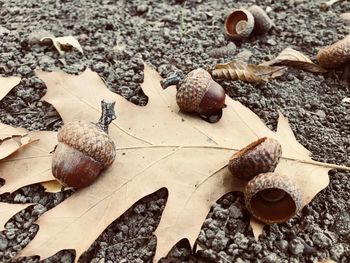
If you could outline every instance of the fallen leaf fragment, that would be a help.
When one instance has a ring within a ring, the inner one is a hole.
[[[257,240],[258,240],[260,235],[261,235],[263,231],[263,227],[260,222],[256,219],[252,217],[250,219],[250,225],[252,229],[253,235],[256,241]]]
[[[322,11],[326,11],[334,4],[339,1],[341,0],[330,0],[326,2],[322,2],[320,5],[321,12]]]
[[[56,193],[61,192],[62,188],[62,185],[56,180],[48,180],[50,181],[41,182],[40,185],[44,187],[46,192],[52,193]]]
[[[24,150],[15,152],[6,158],[1,160],[0,161],[0,178],[5,179],[5,184],[0,189],[0,193],[12,192],[24,186],[54,179],[51,173],[51,156],[50,152],[53,150],[56,143],[56,132],[30,132],[29,136],[34,143],[28,144]]]
[[[348,13],[344,13],[339,16],[344,20],[347,25],[350,25],[350,12],[346,12]]]
[[[76,249],[77,259],[96,239],[105,228],[139,199],[165,186],[169,192],[168,200],[158,227],[155,233],[157,237],[157,248],[154,262],[166,255],[171,247],[183,238],[187,238],[192,246],[196,240],[202,224],[212,204],[227,192],[244,189],[245,183],[234,178],[227,169],[227,162],[233,153],[256,139],[266,136],[279,140],[282,146],[282,157],[276,171],[289,175],[303,194],[302,205],[309,203],[316,194],[329,184],[328,171],[333,167],[341,167],[313,161],[308,150],[298,143],[286,119],[281,114],[276,132],[269,130],[259,117],[240,103],[227,97],[225,113],[218,123],[210,124],[190,115],[180,112],[175,98],[176,89],[161,90],[159,73],[146,66],[143,90],[150,100],[145,107],[139,107],[110,91],[96,73],[88,69],[78,77],[61,72],[36,72],[49,88],[44,99],[54,105],[65,122],[78,119],[92,121],[100,116],[100,103],[101,99],[116,100],[117,119],[110,125],[109,134],[116,143],[117,149],[116,161],[90,186],[76,192],[70,197],[41,216],[37,221],[40,227],[36,236],[18,255],[39,255],[44,259],[62,249]],[[57,142],[56,133],[41,132],[30,135],[34,138],[41,138],[38,144],[29,145],[28,149],[20,154],[16,153],[4,162],[0,162],[0,177],[6,176],[3,188],[7,190],[41,181],[46,181],[52,178],[50,167],[51,156],[49,153]],[[258,222],[261,230],[263,225]]]
[[[22,128],[16,128],[0,123],[0,160],[5,158],[9,156],[24,146],[32,142],[32,141],[26,130]]]
[[[0,100],[1,100],[10,92],[12,88],[19,84],[21,79],[18,77],[0,77]]]
[[[248,64],[239,60],[233,60],[224,64],[219,64],[215,65],[215,69],[211,73],[213,77],[221,79],[236,80],[241,80],[246,82],[255,83],[261,83],[266,82],[271,79],[275,78],[284,74],[287,67],[258,65]]]
[[[324,259],[326,260],[316,261],[313,263],[337,263],[337,262],[331,259]]]
[[[288,47],[288,48],[284,49],[275,59],[265,62],[261,63],[260,65],[268,66],[277,65],[282,65],[294,67],[302,69],[308,71],[316,73],[323,73],[327,71],[318,65],[312,62],[310,58],[298,51]]]
[[[40,41],[44,41],[48,39],[50,39],[57,50],[62,56],[66,51],[70,51],[73,47],[77,49],[79,52],[83,54],[83,50],[79,43],[77,39],[72,36],[66,36],[62,37],[45,37],[40,40]]]

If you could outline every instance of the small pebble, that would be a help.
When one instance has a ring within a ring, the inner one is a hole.
[[[302,254],[304,250],[304,246],[302,242],[297,238],[296,238],[292,240],[289,245],[289,251],[294,255]]]

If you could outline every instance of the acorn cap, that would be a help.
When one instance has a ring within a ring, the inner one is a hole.
[[[229,161],[228,167],[231,173],[235,176],[241,179],[249,180],[259,174],[274,171],[282,154],[282,148],[280,144],[277,140],[271,138],[263,137],[251,143],[234,154]]]
[[[287,176],[276,173],[265,173],[259,175],[247,183],[245,190],[245,203],[247,208],[252,215],[259,220],[267,224],[270,224],[284,222],[295,215],[301,209],[302,203],[301,193],[293,183]]]
[[[114,161],[116,153],[115,144],[108,135],[100,128],[96,124],[82,121],[73,121],[64,125],[58,133],[58,141],[62,142],[92,158],[100,163],[104,168],[110,165]]]
[[[207,113],[212,113],[216,112],[224,107],[225,93],[224,89],[216,82],[212,78],[210,74],[206,70],[199,68],[190,72],[181,83],[178,90],[176,97],[177,103],[182,111],[186,112]],[[220,98],[219,100],[216,98]]]
[[[253,16],[248,10],[244,9],[235,9],[226,17],[224,26],[225,34],[230,38],[233,40],[240,40],[249,37],[249,36],[252,32],[254,27],[254,18]]]
[[[260,7],[256,5],[254,5],[250,7],[249,6],[248,11],[250,11],[254,18],[255,22],[254,28],[253,32],[257,34],[263,34],[267,32],[272,28],[274,24],[272,20],[268,17],[267,13]]]
[[[350,63],[350,35],[348,35],[348,36],[325,48],[319,50],[317,56],[317,60],[322,67],[327,68],[337,68],[346,64],[346,63]]]

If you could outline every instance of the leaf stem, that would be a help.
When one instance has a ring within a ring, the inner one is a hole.
[[[196,148],[211,149],[230,150],[234,151],[238,151],[240,149],[235,148],[222,146],[208,145],[141,145],[139,146],[121,147],[117,148],[117,151],[119,151],[136,149],[140,149],[161,148]],[[305,160],[287,157],[282,156],[281,158],[287,160],[299,162],[307,164],[317,165],[320,166],[333,169],[337,169],[346,171],[350,171],[350,167],[345,166],[341,165],[325,163],[317,161],[311,160]]]
[[[325,163],[312,160],[303,160],[294,158],[284,157],[283,156],[280,158],[287,160],[295,161],[307,164],[311,164],[320,166],[328,168],[337,169],[341,170],[350,171],[350,167],[334,164]]]
[[[240,149],[236,149],[231,147],[218,146],[212,145],[141,145],[139,146],[120,147],[115,148],[117,149],[117,151],[127,150],[138,149],[157,148],[206,148],[213,149],[232,150],[237,151]]]

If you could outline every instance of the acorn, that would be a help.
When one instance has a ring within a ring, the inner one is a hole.
[[[248,11],[253,15],[254,19],[254,26],[253,33],[259,34],[263,34],[268,32],[273,26],[274,24],[265,11],[260,7],[256,5],[254,5],[250,7],[249,6]]]
[[[115,101],[111,103],[103,101],[101,102],[102,114],[98,123],[93,123],[79,120],[70,122],[64,125],[58,132],[58,144],[54,152],[52,160],[52,172],[55,178],[65,187],[81,188],[90,185],[100,174],[103,170],[113,163],[116,155],[116,150],[114,142],[108,135],[108,125],[116,118],[114,110]]]
[[[177,73],[171,75],[167,78],[161,81],[162,88],[164,89],[172,85],[176,85],[177,90],[176,99],[178,105],[181,111],[191,113],[196,113],[203,119],[211,123],[219,121],[222,115],[222,110],[225,106],[225,91],[222,86],[215,82],[207,71],[201,68],[199,68],[192,71],[182,80],[180,75]]]
[[[350,63],[350,35],[349,35],[344,38],[345,39],[340,40],[333,44],[325,48],[319,50],[317,56],[317,60],[322,67],[327,68],[337,68],[343,66]]]
[[[252,215],[259,220],[267,224],[270,224],[284,222],[292,217],[300,211],[302,204],[301,192],[299,190],[295,185],[287,176],[277,173],[273,173],[264,173],[257,176],[248,182],[245,189],[245,203],[247,208]]]
[[[245,9],[234,9],[226,18],[225,20],[224,29],[226,35],[233,40],[241,40],[248,37],[252,32],[254,28],[254,18],[252,14],[247,10]]]
[[[280,143],[276,140],[271,138],[263,137],[253,142],[241,149],[237,153],[233,154],[229,161],[228,168],[231,173],[238,178],[245,180],[249,180],[261,173],[273,172],[275,169],[282,154],[282,148]]]

